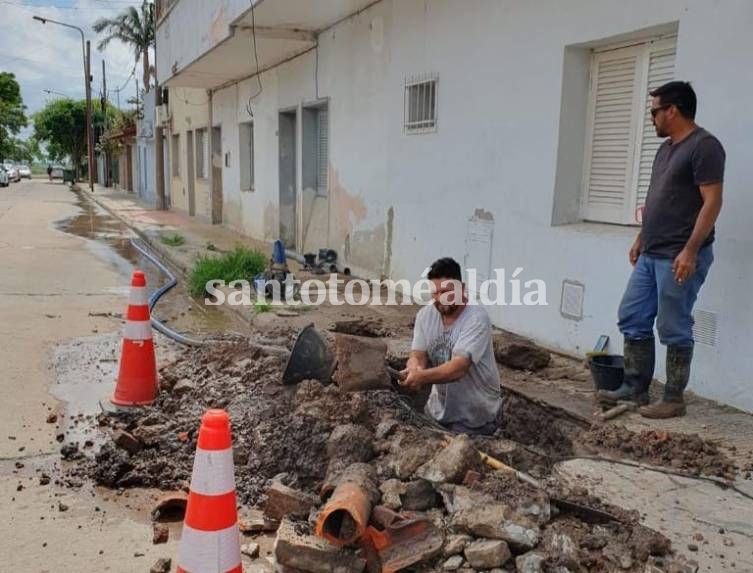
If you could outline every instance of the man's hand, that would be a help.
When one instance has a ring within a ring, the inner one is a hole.
[[[680,285],[689,279],[695,271],[697,254],[686,246],[678,255],[674,260],[672,267],[672,271],[675,279]]]
[[[635,266],[637,262],[640,255],[641,249],[641,239],[639,234],[635,240],[629,252],[629,260],[631,265]]]
[[[419,368],[413,369],[407,368],[400,372],[400,377],[399,384],[404,387],[413,390],[419,390],[424,384],[426,370]]]

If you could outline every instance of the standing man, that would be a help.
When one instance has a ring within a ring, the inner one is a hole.
[[[718,139],[694,122],[697,101],[695,92],[688,82],[673,81],[649,93],[653,98],[650,110],[657,135],[668,139],[662,143],[656,154],[640,232],[629,252],[629,259],[634,268],[619,308],[619,327],[624,337],[625,376],[622,386],[614,392],[599,391],[599,399],[607,404],[626,399],[644,405],[639,411],[646,418],[669,418],[686,414],[683,394],[688,383],[694,346],[692,309],[713,261],[714,226],[722,206],[722,187],[726,153]],[[661,343],[667,346],[665,391],[662,400],[648,406],[648,391],[654,372],[654,320]]]
[[[452,432],[471,434],[492,434],[496,428],[496,417],[501,401],[499,374],[494,356],[489,315],[481,305],[469,305],[463,284],[460,265],[451,258],[441,258],[431,265],[428,276],[432,284],[433,303],[425,306],[418,312],[415,322],[412,352],[402,376],[401,385],[415,390],[431,385],[431,392],[425,412]]]

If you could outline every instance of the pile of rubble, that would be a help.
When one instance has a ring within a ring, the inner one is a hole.
[[[156,405],[143,411],[100,419],[112,436],[93,459],[82,461],[74,471],[110,488],[144,486],[188,490],[200,416],[207,408],[225,408],[232,419],[238,501],[242,506],[264,508],[264,523],[241,523],[241,530],[250,535],[276,530],[275,555],[277,565],[311,573],[392,571],[408,567],[414,571],[500,571],[536,572],[645,571],[648,562],[669,571],[684,571],[671,555],[670,542],[663,536],[639,524],[639,515],[600,503],[582,491],[548,477],[551,460],[571,455],[573,431],[512,397],[500,414],[501,426],[496,437],[474,438],[446,435],[421,423],[421,417],[395,390],[343,393],[336,386],[308,380],[292,387],[280,384],[283,358],[243,340],[209,348],[191,349],[159,372],[162,389]],[[513,474],[483,462],[480,451],[492,457],[490,461],[510,465],[534,474],[538,480],[521,481]],[[330,505],[349,496],[342,493],[357,491],[357,508]],[[518,422],[514,417],[524,410],[528,418]],[[290,347],[290,337],[279,342]]]

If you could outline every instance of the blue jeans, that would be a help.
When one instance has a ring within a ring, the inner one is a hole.
[[[634,268],[619,308],[619,316],[618,327],[626,339],[639,339],[653,337],[654,325],[655,321],[661,343],[668,346],[690,346],[694,344],[692,330],[694,322],[692,311],[701,287],[705,280],[714,258],[711,244],[698,251],[695,271],[685,283],[678,284],[672,272],[673,258],[662,258],[641,254]]]

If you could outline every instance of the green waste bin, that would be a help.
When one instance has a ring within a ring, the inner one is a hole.
[[[75,170],[73,169],[64,169],[63,172],[63,183],[70,183],[71,185],[75,184]]]

